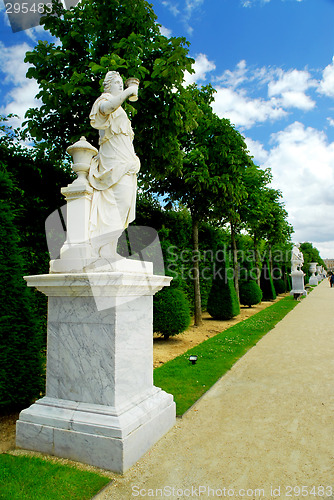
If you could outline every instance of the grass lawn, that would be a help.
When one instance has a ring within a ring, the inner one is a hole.
[[[258,313],[215,336],[207,340],[183,354],[159,367],[154,370],[154,384],[169,393],[173,394],[176,405],[176,412],[179,417],[187,410],[253,346],[267,333],[289,312],[299,303],[289,296],[284,298]],[[192,365],[189,361],[189,354],[196,354],[198,358],[196,365]]]
[[[69,465],[64,465],[42,459],[38,457],[30,456],[15,456],[8,454],[0,454],[0,500],[89,500],[103,488],[106,484],[110,482],[110,478],[98,474],[94,472],[83,471]]]

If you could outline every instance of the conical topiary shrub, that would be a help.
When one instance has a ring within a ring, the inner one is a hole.
[[[222,320],[227,320],[232,318],[240,313],[240,307],[234,284],[233,277],[231,276],[228,260],[225,256],[225,263],[220,262],[215,264],[215,275],[209,295],[208,299],[207,308],[208,313],[215,319]]]
[[[239,282],[239,294],[240,304],[245,305],[250,307],[261,302],[262,296],[262,292],[259,286],[254,280],[252,280],[245,282]]]
[[[285,267],[280,268],[280,267],[276,265],[273,269],[273,282],[276,294],[281,294],[286,292],[286,282],[284,281],[285,271]]]
[[[280,279],[274,279],[273,281],[276,294],[280,294],[285,293],[286,289],[285,285],[284,280],[279,278]]]
[[[34,313],[31,292],[27,287],[22,277],[23,262],[19,250],[19,238],[14,222],[14,218],[9,201],[13,189],[13,185],[6,172],[0,172],[0,270],[1,278],[0,299],[0,409],[22,406],[31,403],[33,399],[39,397],[44,384],[41,354],[41,336],[40,325]]]
[[[153,331],[167,339],[171,336],[177,335],[187,329],[190,324],[191,319],[189,303],[184,292],[176,288],[165,287],[155,294],[153,301]]]
[[[276,299],[276,294],[273,282],[272,276],[271,276],[268,258],[265,258],[263,262],[261,273],[260,282],[260,287],[262,291],[262,300],[267,301]]]

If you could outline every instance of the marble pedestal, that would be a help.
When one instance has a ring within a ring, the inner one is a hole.
[[[314,276],[312,275],[309,280],[309,285],[314,286],[318,285],[319,282],[317,277],[314,274]]]
[[[291,272],[292,286],[292,290],[290,291],[290,295],[295,295],[295,294],[307,296],[307,293],[304,287],[304,275],[303,271],[299,270],[297,270]]]
[[[34,286],[48,296],[48,331],[46,396],[21,412],[17,425],[17,446],[79,461],[117,472],[123,473],[134,463],[161,437],[175,424],[175,404],[172,396],[153,385],[153,295],[164,286],[169,285],[170,277],[152,275],[148,272],[114,272],[55,274],[25,277],[29,286]]]

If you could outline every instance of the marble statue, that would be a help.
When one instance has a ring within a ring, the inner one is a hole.
[[[296,271],[300,271],[302,266],[303,266],[304,260],[302,252],[300,250],[300,243],[295,243],[292,250],[291,261],[291,270],[292,272]]]
[[[66,240],[50,264],[50,274],[25,276],[28,286],[36,288],[48,297],[48,336],[45,396],[21,412],[17,425],[16,443],[18,447],[38,451],[100,467],[122,474],[156,443],[175,424],[176,412],[173,396],[153,385],[153,295],[171,282],[171,277],[154,273],[153,262],[143,261],[141,251],[140,259],[118,258],[116,251],[118,238],[135,216],[137,178],[140,162],[134,151],[131,123],[121,105],[127,98],[133,101],[137,99],[138,79],[127,80],[125,91],[120,73],[108,72],[104,81],[104,91],[94,104],[90,114],[91,125],[99,131],[99,151],[82,137],[66,149],[73,159],[72,169],[79,177],[61,190],[66,200]],[[152,244],[149,238],[146,249]]]
[[[301,268],[302,268],[304,261],[303,255],[300,249],[300,243],[296,243],[293,247],[291,257],[291,272],[292,288],[290,292],[296,299],[303,295],[307,295],[304,285],[304,273]]]
[[[122,76],[117,72],[109,70],[104,80],[104,91],[94,103],[90,113],[90,120],[91,126],[99,131],[99,153],[92,160],[88,176],[88,181],[93,190],[89,226],[89,237],[95,255],[99,257],[116,258],[117,241],[122,232],[135,217],[136,194],[137,188],[137,174],[140,168],[140,161],[135,153],[133,145],[134,135],[129,118],[121,105],[126,99],[137,100],[139,81],[133,78],[126,82],[127,87],[124,91]]]

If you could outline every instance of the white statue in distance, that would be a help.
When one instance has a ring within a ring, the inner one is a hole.
[[[128,80],[129,86],[124,90],[122,78],[118,72],[109,71],[104,80],[104,91],[93,105],[90,115],[90,122],[92,127],[99,130],[99,153],[92,160],[88,176],[88,180],[93,189],[89,227],[89,237],[95,256],[114,259],[119,258],[117,251],[117,241],[122,232],[135,217],[137,182],[137,174],[140,168],[140,161],[135,153],[133,145],[134,135],[129,118],[121,105],[126,99],[137,100],[139,80],[133,79]]]
[[[293,272],[297,271],[301,271],[304,261],[303,254],[300,250],[300,243],[295,243],[292,250],[291,261],[291,271]]]

